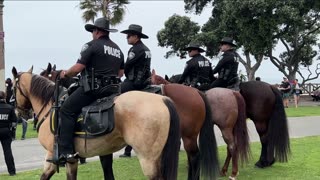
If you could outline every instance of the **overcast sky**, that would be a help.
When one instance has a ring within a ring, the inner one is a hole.
[[[14,65],[18,71],[26,71],[33,65],[36,73],[47,67],[49,61],[50,62],[57,65],[57,69],[67,69],[77,61],[82,45],[91,40],[92,35],[83,28],[85,24],[81,17],[82,13],[78,7],[79,1],[11,1],[5,0],[4,6],[5,56],[6,77],[12,77],[11,70]],[[192,14],[185,14],[183,1],[131,1],[127,8],[126,15],[122,23],[114,27],[120,31],[128,28],[131,23],[138,24],[143,26],[143,31],[150,38],[142,41],[150,48],[152,55],[152,62],[151,66],[156,69],[157,73],[161,75],[167,74],[169,75],[182,73],[187,59],[183,59],[175,58],[165,59],[164,56],[167,50],[158,46],[158,42],[156,36],[157,32],[164,27],[164,22],[175,13],[181,15],[187,15],[194,21],[201,25],[205,23],[210,15],[210,8],[207,8],[200,16]],[[279,83],[282,79],[283,75],[268,61],[264,61],[255,75],[262,77],[262,80],[272,83]],[[127,58],[127,52],[130,47],[127,43],[125,34],[117,33],[111,33],[110,38],[120,46]],[[217,59],[211,62],[217,65]],[[244,70],[241,64],[240,69]]]

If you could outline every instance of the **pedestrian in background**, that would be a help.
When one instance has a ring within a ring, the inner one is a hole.
[[[300,97],[300,94],[302,94],[301,87],[300,89],[300,84],[298,83],[298,79],[295,79],[294,83],[293,84],[293,92],[295,104],[296,109],[298,106],[299,101]]]
[[[287,107],[288,109],[289,104],[289,100],[291,88],[291,86],[287,78],[285,77],[283,77],[283,79],[282,84],[281,84],[279,89],[282,93],[283,103],[286,109]]]

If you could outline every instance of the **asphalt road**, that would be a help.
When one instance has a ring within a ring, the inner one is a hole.
[[[42,168],[45,157],[45,151],[39,143],[37,139],[28,139],[24,140],[17,140],[13,141],[12,146],[13,153],[17,172],[29,170]],[[291,138],[296,138],[300,137],[320,135],[320,116],[316,116],[314,117],[301,117],[289,118],[289,132]],[[260,141],[253,124],[252,121],[249,121],[248,124],[249,133],[251,142]],[[7,173],[7,169],[4,160],[2,148],[0,148],[0,173]],[[220,130],[215,126],[215,132],[218,145],[222,145],[225,144],[221,136]],[[116,158],[124,152],[122,150],[115,153],[114,156]],[[88,158],[88,161],[93,161],[98,160],[98,157]]]

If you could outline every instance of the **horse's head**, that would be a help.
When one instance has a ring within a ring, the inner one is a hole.
[[[56,71],[56,65],[52,66],[51,63],[48,63],[48,65],[47,69],[43,70],[40,74],[41,76],[45,77],[50,80],[53,81],[55,81],[58,76],[60,73],[60,71]]]
[[[153,68],[151,75],[151,84],[156,85],[164,84],[168,84],[171,83],[165,80],[165,79],[158,75],[156,75],[156,73],[154,69]]]
[[[54,82],[56,82],[57,78],[60,76],[61,70],[56,70],[56,65],[55,65],[52,67],[51,63],[49,63],[47,69],[42,71],[40,74],[42,76]],[[66,78],[60,79],[60,85],[61,85],[66,88],[69,88],[71,84],[75,83],[78,81],[74,78],[68,77],[64,77]]]
[[[31,112],[32,107],[31,102],[29,97],[30,95],[31,83],[33,67],[32,66],[28,72],[20,72],[18,73],[15,67],[13,67],[12,72],[14,78],[13,83],[13,94],[15,98],[15,104],[16,108],[19,113],[23,118],[28,119],[32,117],[32,113]]]
[[[182,74],[176,74],[178,75],[174,75],[169,78],[167,77],[169,76],[165,75],[166,80],[172,83],[178,83],[180,79],[180,76],[181,78]]]

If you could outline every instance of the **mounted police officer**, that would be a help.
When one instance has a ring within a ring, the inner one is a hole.
[[[109,88],[112,83],[118,85],[121,80],[117,79],[123,75],[124,57],[121,50],[109,37],[109,32],[117,32],[117,29],[109,29],[109,21],[104,18],[99,18],[94,23],[94,25],[90,24],[85,25],[85,29],[92,34],[93,40],[84,45],[81,51],[80,56],[75,65],[68,69],[61,72],[60,76],[61,78],[68,77],[73,77],[81,72],[80,82],[81,86],[74,91],[65,101],[61,107],[60,111],[61,123],[60,127],[61,127],[59,138],[59,149],[60,155],[59,159],[61,163],[67,162],[72,163],[77,161],[75,151],[74,153],[73,133],[74,127],[79,114],[81,113],[82,107],[89,105],[98,98],[107,96],[119,91],[119,89]]]
[[[236,53],[234,48],[237,46],[233,40],[233,39],[229,37],[224,37],[220,42],[220,52],[224,52],[221,59],[214,69],[213,70],[213,74],[219,73],[218,74],[218,78],[211,84],[211,88],[218,87],[225,87],[225,88],[230,85],[235,84],[238,80],[238,74],[237,74],[239,62],[240,57],[238,53]]]
[[[193,58],[186,62],[186,66],[182,75],[180,78],[179,83],[191,84],[189,85],[193,87],[194,87],[200,90],[207,90],[210,88],[209,86],[212,81],[213,81],[212,66],[209,60],[200,54],[200,53],[205,52],[205,50],[201,48],[199,44],[195,43],[191,43],[188,47],[183,50],[189,51],[188,52],[189,56]],[[189,83],[186,81],[189,80]]]
[[[127,30],[121,31],[121,33],[127,34],[127,40],[128,44],[132,45],[128,52],[128,56],[124,67],[124,71],[126,78],[121,84],[121,94],[132,90],[140,90],[144,88],[150,84],[150,80],[151,74],[150,70],[151,60],[151,53],[149,49],[140,39],[148,39],[148,36],[142,33],[142,26],[135,24],[131,24]],[[119,157],[131,157],[131,153],[132,147],[128,145],[125,149],[125,153]]]
[[[0,139],[2,146],[7,167],[10,176],[14,176],[16,173],[15,165],[11,147],[12,139],[12,133],[11,131],[13,127],[16,127],[17,122],[17,118],[15,112],[14,107],[9,104],[6,103],[5,96],[5,92],[1,91],[0,92]]]

